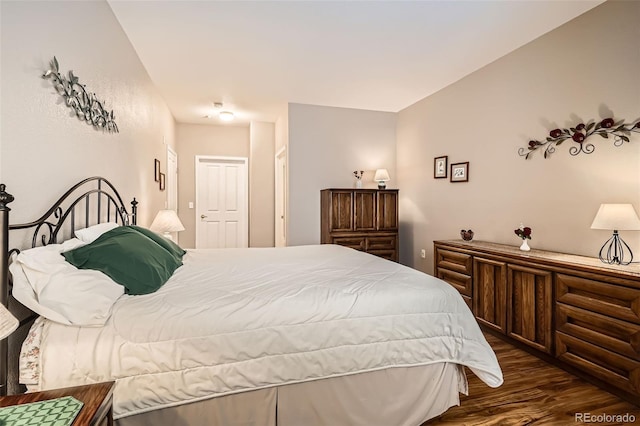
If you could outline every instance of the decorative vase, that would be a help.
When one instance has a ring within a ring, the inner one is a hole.
[[[520,245],[520,250],[525,251],[530,251],[530,247],[529,246],[526,237],[525,239],[523,239],[521,247]]]
[[[362,183],[361,179],[356,179],[356,182],[355,187],[358,189],[362,188]]]
[[[467,230],[462,230],[460,231],[461,237],[464,241],[470,241],[473,239],[474,233],[471,229]]]

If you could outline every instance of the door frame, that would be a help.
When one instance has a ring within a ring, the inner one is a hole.
[[[165,209],[170,209],[175,210],[177,214],[179,214],[178,173],[178,156],[176,151],[167,144],[167,156],[166,160],[167,162],[166,191],[165,204]],[[170,162],[169,159],[171,157],[175,158],[175,176],[170,176],[169,169]],[[170,195],[171,193],[175,194],[175,206],[171,205]],[[177,231],[176,233],[172,233],[173,241],[179,242],[178,238],[179,238]]]
[[[242,164],[244,167],[245,194],[244,201],[245,212],[244,223],[245,233],[247,237],[247,248],[249,245],[249,170],[248,157],[217,156],[205,155],[195,155],[195,208],[194,212],[195,228],[195,247],[198,248],[200,243],[199,229],[200,227],[198,199],[199,190],[200,170],[199,165],[204,162],[217,163],[233,163]]]
[[[287,151],[286,146],[282,146],[276,153],[274,159],[274,171],[274,217],[275,221],[274,226],[274,243],[275,247],[283,247],[287,246],[287,161]],[[284,176],[281,181],[279,177],[279,162],[283,163],[285,170]],[[280,221],[278,209],[279,203],[282,203],[282,218]],[[280,239],[279,233],[282,232],[282,239]],[[282,196],[282,200],[278,199]]]
[[[178,156],[176,151],[171,147],[167,145],[167,159],[166,157],[167,165],[167,173],[168,171],[169,159],[172,155],[175,159],[176,168],[175,173],[174,180],[168,180],[167,185],[167,189],[166,204],[165,208],[170,209],[172,208],[170,204],[169,196],[170,190],[169,192],[169,187],[172,183],[175,188],[175,209],[178,213]]]

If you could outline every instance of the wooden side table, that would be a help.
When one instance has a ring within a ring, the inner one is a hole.
[[[77,426],[113,426],[113,390],[116,383],[112,381],[88,385],[43,391],[18,395],[0,397],[0,407],[4,407],[58,398],[62,397],[71,396],[85,403],[72,425]]]

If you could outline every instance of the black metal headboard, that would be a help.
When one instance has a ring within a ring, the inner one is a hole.
[[[134,198],[131,204],[131,214],[129,214],[117,190],[109,181],[101,177],[90,177],[76,184],[63,195],[38,219],[29,223],[9,225],[9,205],[15,198],[7,192],[4,184],[0,184],[0,248],[2,255],[0,259],[0,303],[10,308],[11,283],[9,278],[8,265],[11,254],[20,251],[16,248],[9,250],[9,231],[34,228],[31,246],[52,244],[72,237],[76,229],[80,229],[104,222],[116,222],[124,225],[136,224],[137,202]],[[9,348],[8,339],[0,341],[0,396],[7,393],[9,370]],[[21,315],[20,327],[31,323],[35,317]],[[17,370],[17,352],[22,341],[17,343],[15,366]],[[13,375],[17,384],[17,371]]]

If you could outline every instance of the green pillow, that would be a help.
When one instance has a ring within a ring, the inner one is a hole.
[[[174,256],[180,261],[186,252],[185,250],[180,247],[172,241],[148,229],[138,226],[132,225],[127,227],[129,227],[153,240]]]
[[[68,262],[80,269],[89,269],[101,271],[118,283],[125,287],[125,293],[132,295],[148,294],[156,291],[168,280],[176,269],[181,266],[182,262],[153,240],[131,228],[122,226],[111,230],[103,234],[93,242],[62,254]]]

